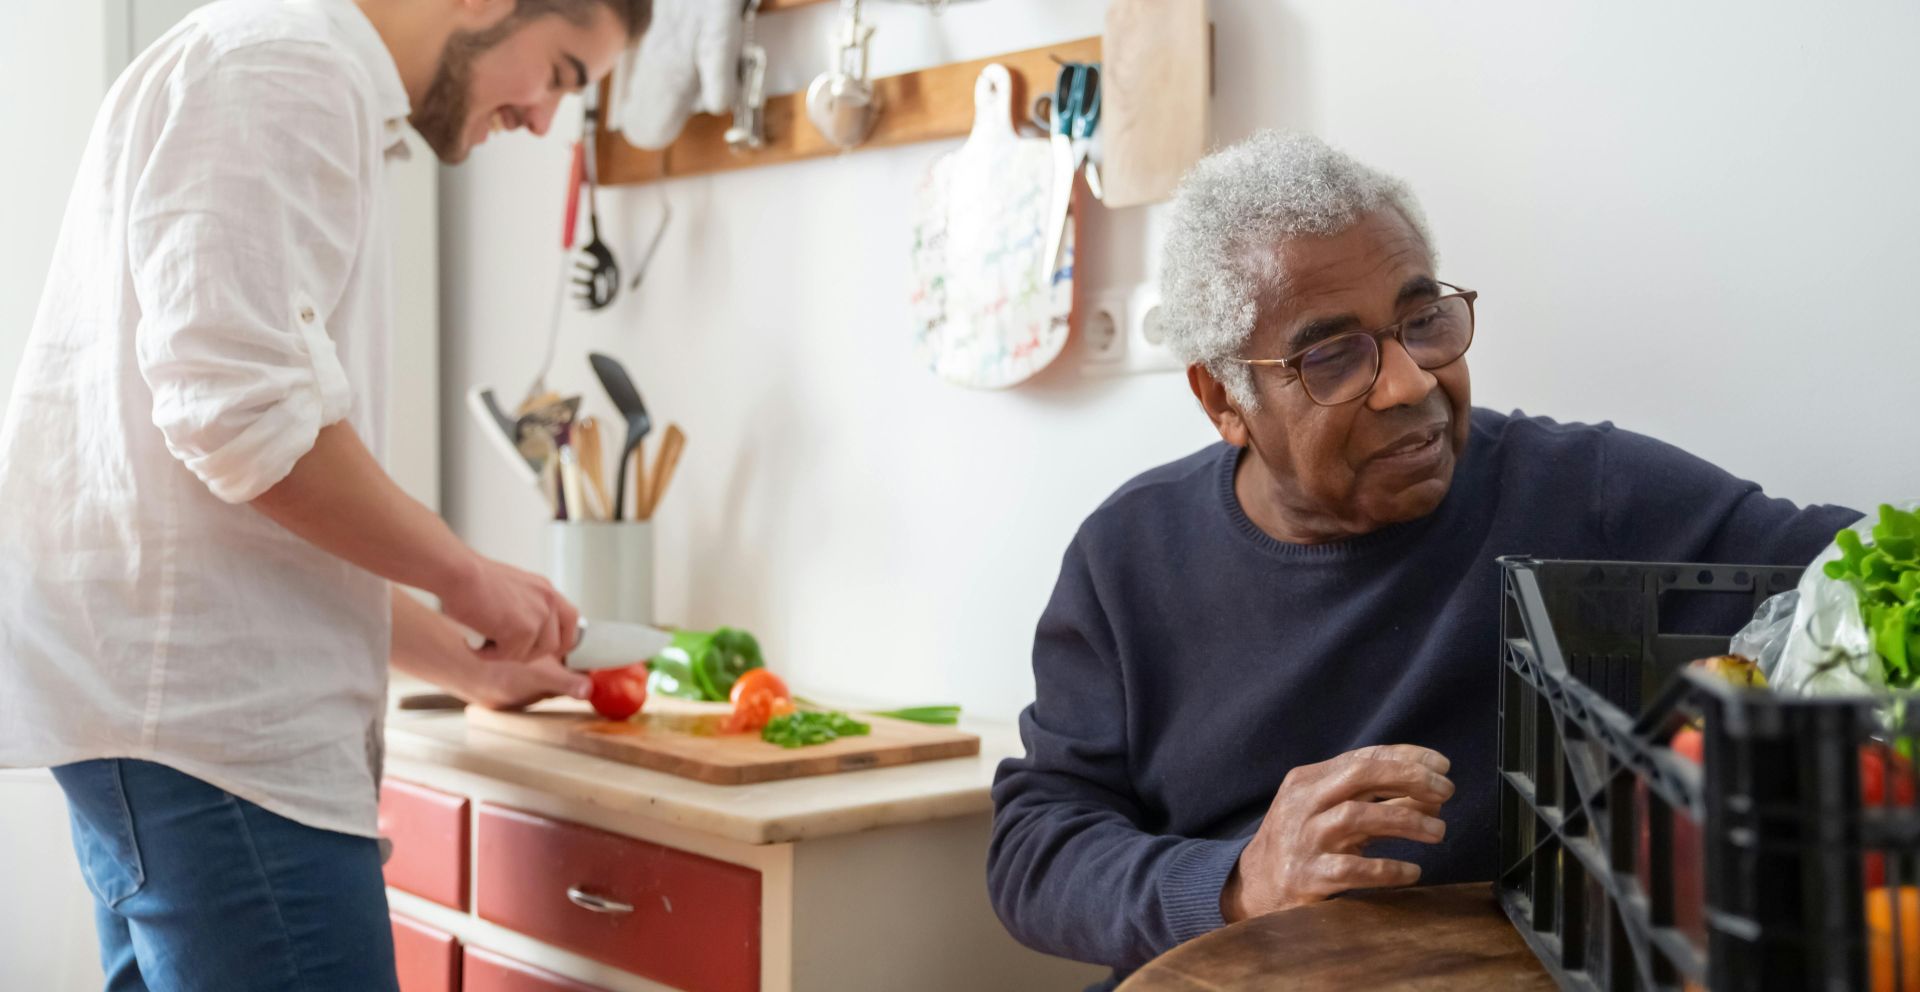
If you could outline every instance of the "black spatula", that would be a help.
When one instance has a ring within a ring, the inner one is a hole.
[[[629,461],[651,428],[651,421],[642,397],[622,364],[611,356],[601,353],[590,353],[589,360],[604,389],[626,422],[626,436],[621,450],[612,519],[624,520]]]

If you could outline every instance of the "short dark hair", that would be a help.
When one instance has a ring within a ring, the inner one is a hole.
[[[630,38],[637,40],[649,26],[653,0],[517,0],[512,20],[517,22],[548,14],[557,14],[576,24],[584,24],[589,20],[593,6],[604,6],[612,10],[625,28]]]

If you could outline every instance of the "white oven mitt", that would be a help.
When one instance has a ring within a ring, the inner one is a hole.
[[[738,83],[738,67],[743,31],[744,0],[655,0],[651,25],[637,48],[629,50],[616,66],[612,88],[614,100],[608,115],[608,125],[622,132],[629,144],[646,149],[663,149],[675,140],[693,112],[720,114],[732,111]]]

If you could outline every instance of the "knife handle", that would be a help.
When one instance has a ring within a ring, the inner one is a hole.
[[[458,697],[447,693],[425,692],[411,694],[401,697],[397,708],[408,711],[421,710],[460,710],[466,707],[466,702]]]

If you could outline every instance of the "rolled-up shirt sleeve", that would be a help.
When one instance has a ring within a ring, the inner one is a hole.
[[[326,324],[358,259],[357,248],[370,203],[360,164],[369,135],[349,83],[319,57],[241,48],[200,66],[181,66],[169,82],[169,114],[133,195],[128,217],[130,264],[141,314],[136,337],[139,369],[153,396],[152,417],[169,449],[223,501],[245,503],[280,482],[311,448],[320,429],[347,417],[353,395]]]

